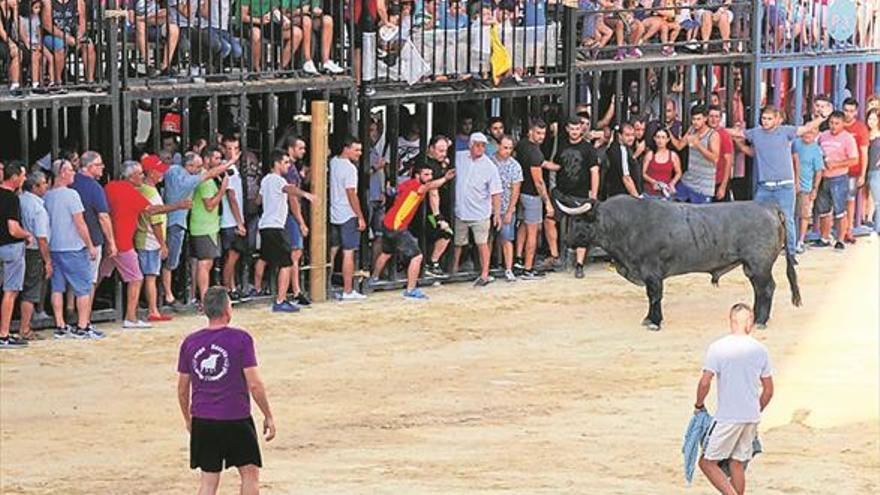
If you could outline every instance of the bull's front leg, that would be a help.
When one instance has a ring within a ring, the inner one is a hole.
[[[661,305],[663,288],[663,279],[659,278],[650,278],[645,280],[646,289],[649,302],[649,309],[648,314],[642,323],[645,326],[650,330],[659,330],[662,322],[662,309]]]

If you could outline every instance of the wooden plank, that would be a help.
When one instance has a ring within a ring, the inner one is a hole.
[[[318,199],[311,204],[310,232],[309,239],[311,264],[315,269],[309,271],[310,288],[312,299],[316,302],[323,302],[327,300],[327,265],[328,261],[327,244],[327,201],[329,149],[328,133],[329,129],[329,102],[322,100],[316,100],[311,103],[311,161],[310,166],[312,194]]]

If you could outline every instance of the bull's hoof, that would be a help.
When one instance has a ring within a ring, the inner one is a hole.
[[[757,323],[756,326],[756,328],[760,330],[764,330],[767,328],[767,324],[765,323]]]
[[[651,322],[647,322],[649,323],[645,325],[648,330],[653,331],[659,331],[661,328],[659,324]]]

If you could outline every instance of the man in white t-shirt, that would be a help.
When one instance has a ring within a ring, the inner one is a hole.
[[[456,153],[455,212],[453,273],[457,271],[463,247],[469,244],[469,233],[472,233],[480,255],[481,273],[475,284],[478,288],[488,285],[492,280],[489,276],[489,268],[490,252],[488,242],[490,231],[493,227],[497,230],[501,228],[501,203],[503,188],[498,169],[485,153],[488,140],[483,133],[472,133],[469,139],[469,150]]]
[[[277,279],[277,291],[272,311],[289,313],[299,311],[299,307],[285,299],[292,265],[290,240],[285,231],[288,212],[288,195],[294,191],[295,186],[289,185],[284,177],[290,166],[290,160],[285,152],[277,149],[270,152],[270,159],[272,163],[272,171],[261,180],[259,200],[264,208],[258,224],[260,236],[260,258],[268,264],[279,268]]]
[[[713,377],[718,376],[717,407],[713,423],[706,436],[703,453],[699,466],[713,486],[722,494],[735,495],[744,493],[745,485],[744,462],[751,460],[753,453],[752,445],[757,435],[757,429],[761,414],[771,400],[773,393],[772,366],[766,347],[750,336],[754,326],[754,313],[747,304],[739,303],[730,308],[730,334],[712,343],[708,348],[696,396],[695,413],[705,409],[704,401],[709,391]],[[719,467],[719,462],[730,459],[730,480]]]
[[[334,263],[337,252],[341,246],[343,254],[342,268],[343,282],[342,300],[361,300],[367,297],[353,289],[353,278],[355,266],[355,252],[360,246],[360,233],[366,229],[366,223],[358,197],[358,169],[355,164],[359,162],[362,152],[362,143],[350,135],[343,141],[341,153],[330,160],[330,205],[331,239],[330,262]]]
[[[247,232],[244,217],[244,206],[242,177],[238,165],[242,156],[240,140],[234,133],[223,136],[223,145],[224,163],[227,167],[228,187],[223,197],[222,202],[220,225],[220,234],[221,246],[224,253],[224,260],[222,276],[223,283],[230,295],[231,300],[235,301],[242,299],[235,283],[236,266],[239,260],[248,250]]]

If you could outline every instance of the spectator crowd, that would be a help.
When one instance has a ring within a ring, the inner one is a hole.
[[[572,118],[548,123],[534,116],[517,126],[498,116],[483,123],[465,114],[454,136],[432,135],[421,150],[421,128],[412,119],[399,136],[387,136],[381,117],[371,120],[367,141],[345,137],[329,163],[329,195],[325,198],[312,195],[307,141],[289,129],[263,160],[241,146],[240,130],[230,127],[217,140],[197,139],[189,149],[181,149],[175,132],[164,133],[161,148],[123,163],[116,178],[108,179],[100,153],[67,149],[60,156],[31,165],[15,160],[3,161],[0,189],[0,259],[3,287],[0,347],[23,347],[34,337],[31,320],[48,296],[54,319],[54,338],[99,339],[104,335],[92,323],[92,307],[99,282],[117,272],[126,287],[122,328],[145,328],[172,319],[172,313],[189,305],[199,305],[210,285],[222,283],[233,301],[271,295],[273,312],[294,313],[311,303],[301,285],[310,208],[319,206],[329,211],[331,263],[340,255],[341,301],[365,300],[358,287],[378,288],[401,267],[406,276],[404,298],[422,300],[429,297],[417,287],[420,277],[440,279],[473,272],[477,288],[493,283],[493,267],[506,281],[533,280],[561,267],[566,248],[574,249],[574,277],[583,278],[588,246],[566,246],[559,234],[567,220],[554,207],[554,194],[598,202],[617,195],[629,195],[647,201],[677,201],[702,204],[748,198],[776,204],[785,212],[789,255],[794,256],[814,247],[840,250],[857,241],[852,228],[859,221],[880,230],[880,98],[870,97],[862,110],[858,101],[848,97],[839,109],[820,94],[802,126],[785,125],[781,110],[763,107],[758,128],[723,127],[724,109],[707,100],[688,109],[690,124],[683,127],[672,99],[660,120],[633,118],[612,129],[603,121],[593,130],[588,107],[578,107]],[[735,191],[737,155],[753,157],[754,183],[744,197]],[[179,272],[191,267],[191,293],[181,288]],[[19,335],[9,333],[16,306],[20,311]],[[167,114],[162,128],[176,131],[175,114]],[[360,260],[369,259],[370,274],[359,274]],[[860,196],[865,206],[860,213],[854,206]]]

